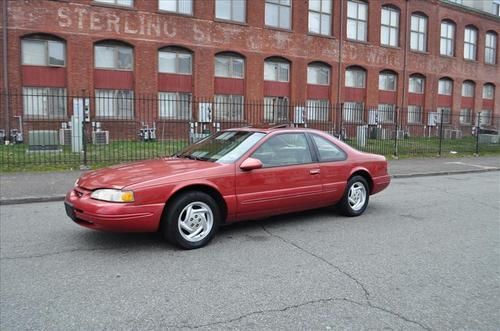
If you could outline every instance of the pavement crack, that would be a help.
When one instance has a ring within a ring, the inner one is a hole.
[[[22,259],[41,258],[45,257],[58,255],[62,254],[75,252],[80,251],[88,251],[86,252],[95,251],[103,251],[121,249],[126,248],[124,247],[109,247],[107,248],[103,247],[99,247],[97,248],[77,248],[46,253],[40,254],[25,255],[13,256],[5,256],[0,258],[0,260],[15,260]]]

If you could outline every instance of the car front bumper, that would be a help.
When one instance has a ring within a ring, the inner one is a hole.
[[[153,204],[137,205],[130,203],[116,203],[97,200],[90,198],[90,192],[77,188],[67,193],[64,201],[66,213],[75,223],[88,228],[99,230],[121,232],[154,232],[158,230],[164,207],[164,203]]]

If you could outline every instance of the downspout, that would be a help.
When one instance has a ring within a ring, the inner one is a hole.
[[[404,42],[403,40],[404,50],[404,56],[403,77],[403,86],[401,104],[400,111],[402,111],[405,103],[406,95],[406,91],[408,87],[409,89],[409,84],[406,83],[407,75],[407,63],[408,45],[407,41],[408,37],[408,32],[409,32],[405,27]],[[408,0],[406,0],[405,6],[406,26],[406,27],[410,26],[408,21],[409,17],[408,6]],[[402,118],[399,115],[398,118]]]
[[[9,98],[9,94],[8,87],[9,89],[8,78],[8,62],[7,58],[8,54],[7,47],[8,43],[7,40],[8,36],[7,29],[7,22],[8,18],[7,9],[7,4],[8,0],[2,0],[2,43],[3,67],[3,73],[2,71],[4,86],[4,107],[6,115],[6,136],[9,137],[10,135],[10,119]]]
[[[337,92],[336,111],[335,113],[336,117],[339,113],[339,109],[341,115],[342,111],[340,108],[341,92],[341,79],[342,57],[342,52],[343,30],[343,22],[344,24],[343,15],[343,0],[340,0],[340,26],[339,47],[338,67],[338,71]],[[341,123],[339,123],[339,130],[341,130],[340,125],[341,127]],[[342,117],[341,116],[340,121],[342,121]],[[337,120],[335,120],[336,124]]]

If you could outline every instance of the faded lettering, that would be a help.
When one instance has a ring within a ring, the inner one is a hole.
[[[68,9],[62,7],[58,9],[59,26],[62,27],[66,28],[71,26],[72,22],[71,18],[69,16],[69,10],[66,10]]]

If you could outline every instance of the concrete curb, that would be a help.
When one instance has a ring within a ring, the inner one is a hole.
[[[423,177],[439,176],[452,175],[472,173],[482,173],[487,172],[500,171],[500,167],[492,167],[485,169],[462,170],[456,171],[448,171],[425,173],[421,173],[399,174],[391,175],[392,180],[393,179]],[[65,196],[66,195],[57,195],[59,196],[37,197],[26,197],[6,199],[0,199],[0,205],[7,205],[24,204],[35,203],[52,202],[63,201]]]

